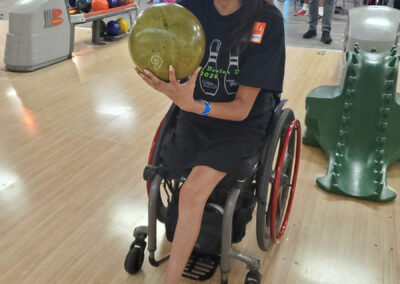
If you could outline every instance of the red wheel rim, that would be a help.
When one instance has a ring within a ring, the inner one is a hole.
[[[274,185],[273,192],[271,213],[270,220],[270,232],[271,238],[274,242],[278,244],[286,229],[289,218],[294,196],[297,180],[298,170],[300,158],[301,138],[301,126],[299,120],[293,120],[288,129],[285,136],[283,146],[280,152],[279,160],[276,169]],[[288,148],[290,139],[293,133],[293,131],[297,132],[296,147],[296,153],[295,158],[294,171],[292,177],[291,189],[290,194],[289,200],[282,225],[277,235],[275,228],[276,224],[276,216],[278,196],[280,185],[280,181],[282,173],[285,155]]]
[[[151,149],[149,155],[148,161],[148,165],[150,165],[152,164],[153,156],[155,145],[157,140],[162,126],[166,118],[166,114],[160,123],[158,128],[155,134],[152,144]],[[147,193],[149,196],[150,186],[150,182],[147,181],[146,183],[147,185]]]

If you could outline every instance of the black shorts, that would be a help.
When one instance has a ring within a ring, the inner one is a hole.
[[[252,125],[248,123],[244,123],[207,118],[201,119],[196,115],[180,111],[177,116],[176,124],[166,135],[161,148],[161,160],[163,165],[171,173],[178,176],[188,176],[192,168],[196,166],[207,166],[222,172],[229,173],[235,172],[235,169],[242,159],[253,157],[259,153],[265,141],[267,127],[273,112],[273,107],[265,114],[263,121]]]

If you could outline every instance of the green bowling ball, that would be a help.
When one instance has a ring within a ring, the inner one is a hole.
[[[165,81],[169,80],[169,65],[174,67],[177,79],[182,79],[187,77],[194,72],[201,62],[203,58],[205,50],[205,37],[203,29],[198,19],[190,11],[183,7],[175,4],[159,4],[151,7],[145,10],[138,18],[130,34],[129,41],[129,50],[134,63],[139,69],[143,71],[147,69],[159,78]]]

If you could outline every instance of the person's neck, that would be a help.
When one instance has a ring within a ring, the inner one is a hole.
[[[217,11],[223,16],[229,15],[233,13],[239,9],[241,5],[241,1],[239,0],[214,0],[214,5]]]

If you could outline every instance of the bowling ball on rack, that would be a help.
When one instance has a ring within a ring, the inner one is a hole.
[[[118,0],[108,0],[109,8],[113,8],[118,6]]]
[[[120,26],[120,30],[121,34],[125,34],[125,33],[129,32],[130,27],[129,23],[126,19],[122,18],[118,19],[117,22],[118,22]]]
[[[129,5],[130,4],[134,4],[134,1],[132,0],[126,0],[126,4]]]
[[[69,5],[71,8],[75,8],[76,6],[76,0],[69,0]]]
[[[92,0],[91,6],[93,11],[95,12],[98,11],[107,10],[109,7],[108,1],[106,0]]]
[[[185,78],[192,74],[202,61],[205,50],[205,37],[203,29],[198,19],[188,10],[180,5],[172,4],[160,4],[146,9],[138,18],[131,32],[129,39],[129,46],[130,54],[136,66],[143,71],[147,69],[160,79],[167,81],[169,78],[169,66],[172,65],[175,70],[176,78],[181,79]]]
[[[69,8],[68,13],[69,11],[69,15],[74,15],[78,13],[79,13],[78,9],[76,8]]]
[[[76,7],[79,11],[83,13],[87,13],[90,12],[91,8],[91,0],[77,0],[76,3]]]
[[[116,21],[109,21],[107,24],[107,35],[110,36],[116,36],[120,34],[120,28],[121,30],[119,23]]]
[[[125,6],[126,4],[126,0],[117,0],[118,2],[118,6]]]
[[[100,37],[105,37],[106,33],[106,24],[103,20],[101,21],[100,22],[100,29],[99,33]],[[92,23],[92,28],[93,30],[94,23]]]

